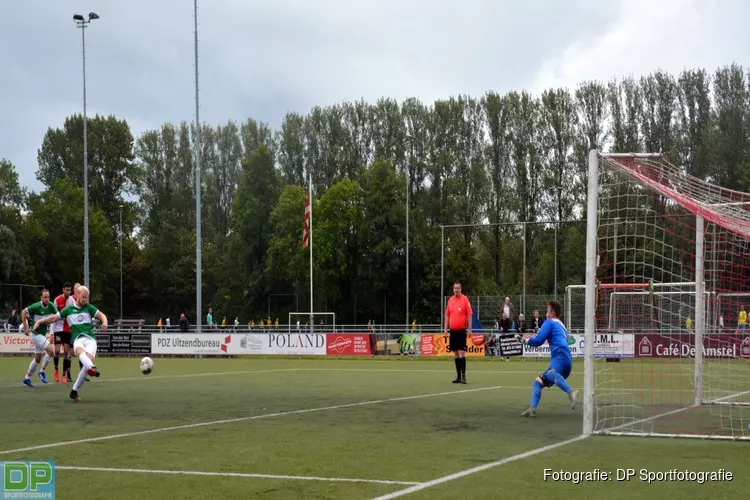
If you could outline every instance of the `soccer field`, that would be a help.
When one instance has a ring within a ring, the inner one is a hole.
[[[581,408],[571,411],[566,395],[555,388],[545,390],[536,420],[524,420],[519,414],[527,407],[532,379],[547,366],[542,363],[468,358],[467,385],[450,384],[455,375],[452,360],[383,359],[379,360],[267,359],[157,359],[154,374],[145,377],[138,372],[138,359],[99,359],[102,377],[83,386],[80,404],[68,400],[69,386],[52,383],[31,389],[20,384],[29,359],[5,356],[0,364],[0,460],[55,460],[57,467],[57,499],[177,499],[371,499],[375,498],[442,499],[566,499],[587,497],[613,499],[692,498],[740,499],[750,492],[750,443],[655,439],[591,437],[575,441],[582,431]],[[613,474],[618,469],[716,471],[723,468],[734,474],[731,482],[680,482],[604,481],[579,483],[544,480],[545,467],[558,471],[592,471],[598,468]],[[576,361],[570,383],[581,389],[583,361]]]

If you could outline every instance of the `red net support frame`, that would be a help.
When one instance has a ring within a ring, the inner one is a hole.
[[[746,327],[747,311],[750,307],[750,195],[720,187],[691,176],[657,154],[601,154],[593,151],[590,156],[587,252],[587,282],[585,288],[585,378],[584,432],[614,435],[637,435],[750,440],[750,334]],[[614,355],[621,358],[621,363],[605,363],[602,358]]]

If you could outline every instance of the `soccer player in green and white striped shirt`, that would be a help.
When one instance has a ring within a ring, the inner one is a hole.
[[[93,362],[97,351],[96,336],[92,321],[95,317],[101,321],[102,330],[106,331],[108,324],[107,317],[93,305],[88,302],[90,292],[86,286],[80,286],[77,291],[75,304],[69,306],[57,313],[35,322],[34,329],[45,326],[61,319],[67,319],[71,330],[74,352],[85,368],[79,373],[69,397],[76,402],[80,401],[78,391],[86,380],[86,375],[99,377],[100,373]]]
[[[42,355],[46,353],[39,374],[40,379],[45,385],[47,382],[45,371],[47,365],[51,357],[54,356],[54,345],[50,343],[47,337],[47,330],[46,325],[39,330],[34,329],[34,334],[30,336],[29,325],[29,315],[35,322],[41,319],[57,313],[54,303],[50,301],[50,293],[46,288],[41,291],[40,301],[29,306],[22,311],[22,321],[24,334],[31,337],[31,342],[34,347],[35,352],[34,357],[22,382],[29,387],[34,387],[31,381],[31,377],[42,360]]]

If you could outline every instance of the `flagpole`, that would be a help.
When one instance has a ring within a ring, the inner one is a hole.
[[[313,244],[312,225],[313,221],[312,204],[312,175],[310,172],[308,187],[308,198],[310,206],[309,231],[309,254],[310,288],[310,318],[311,332],[314,331],[314,320],[313,281]]]

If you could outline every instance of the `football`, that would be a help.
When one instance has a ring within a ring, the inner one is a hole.
[[[153,360],[149,357],[145,357],[141,360],[140,365],[140,369],[143,374],[147,375],[151,373],[153,369],[154,364]]]

